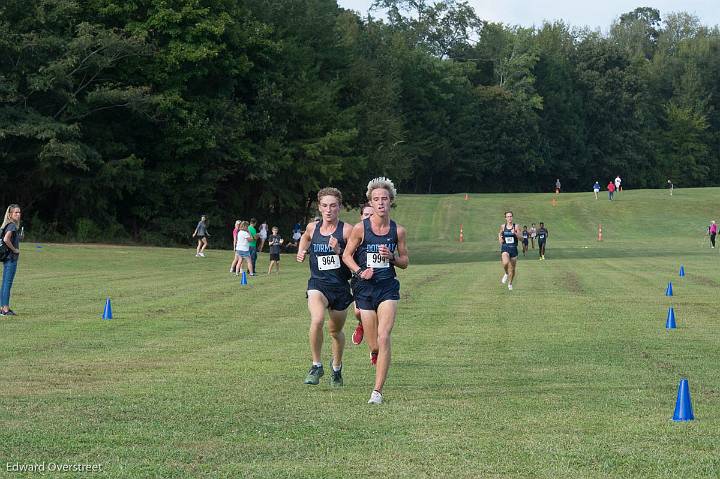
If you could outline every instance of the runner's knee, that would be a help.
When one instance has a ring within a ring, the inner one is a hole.
[[[389,332],[379,332],[377,338],[378,336],[378,346],[380,349],[389,348],[391,344],[391,337]]]

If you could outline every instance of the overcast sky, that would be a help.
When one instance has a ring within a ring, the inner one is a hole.
[[[612,21],[618,18],[620,14],[631,11],[640,6],[648,6],[658,9],[662,17],[671,12],[684,11],[697,15],[704,25],[712,26],[720,24],[720,2],[716,0],[653,0],[649,1],[603,0],[586,1],[570,0],[468,0],[480,18],[487,20],[522,26],[542,25],[543,21],[561,19],[570,25],[579,27],[588,26],[594,29],[599,27],[603,31],[607,31]],[[337,0],[341,7],[358,11],[364,16],[373,0]]]

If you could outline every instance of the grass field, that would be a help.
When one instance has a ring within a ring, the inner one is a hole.
[[[101,464],[102,473],[65,473],[62,477],[523,477],[711,477],[720,475],[720,379],[718,297],[720,254],[710,248],[704,227],[718,216],[719,188],[675,191],[625,191],[613,202],[587,194],[562,194],[554,207],[548,194],[445,196],[401,196],[393,217],[408,228],[411,266],[400,274],[402,300],[393,337],[393,361],[382,407],[366,405],[374,378],[366,345],[353,346],[349,340],[356,321],[348,319],[343,389],[330,389],[328,374],[317,387],[302,384],[309,362],[308,317],[304,295],[308,271],[285,254],[280,277],[254,277],[246,288],[228,274],[231,252],[209,250],[207,259],[196,259],[192,249],[24,244],[12,299],[17,318],[0,320],[0,475],[35,478],[36,474],[8,472],[17,464]],[[544,221],[550,232],[545,262],[537,261],[537,249],[519,260],[514,292],[502,287],[496,234],[506,209],[512,209],[519,224]],[[685,423],[671,422],[679,378],[688,377],[697,420]],[[675,307],[679,329],[668,332],[664,327],[668,306]],[[114,320],[99,319],[107,296],[112,297]],[[663,296],[668,281],[673,281],[675,297]],[[597,223],[603,224],[604,242],[597,242]],[[323,362],[329,363],[329,342],[326,337]],[[260,271],[267,269],[266,253],[258,261]],[[466,242],[456,241],[462,222]],[[688,276],[677,277],[682,263]]]

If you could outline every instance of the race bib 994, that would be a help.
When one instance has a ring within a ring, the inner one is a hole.
[[[389,268],[390,264],[388,260],[383,258],[380,253],[367,253],[367,260],[366,264],[368,268],[373,268],[377,269],[384,268]]]

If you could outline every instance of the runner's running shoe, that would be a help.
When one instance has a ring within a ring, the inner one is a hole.
[[[352,340],[353,344],[357,345],[361,344],[363,339],[364,333],[364,331],[362,323],[359,323],[352,335]]]
[[[313,365],[308,372],[304,382],[306,384],[316,385],[319,384],[320,379],[324,374],[324,370],[322,365],[320,366]]]
[[[331,377],[331,381],[330,382],[332,387],[342,387],[343,385],[343,380],[341,372],[342,372],[342,366],[341,369],[337,371],[333,370]]]

